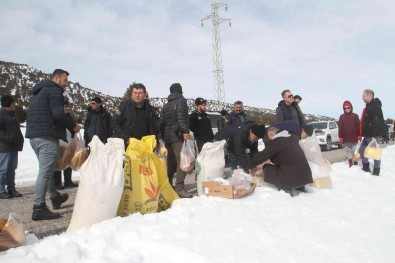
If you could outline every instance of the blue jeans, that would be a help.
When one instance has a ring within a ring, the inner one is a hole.
[[[55,187],[53,174],[57,163],[60,149],[59,144],[59,140],[51,137],[40,137],[30,139],[30,144],[36,155],[39,163],[39,169],[38,176],[36,181],[35,190],[35,195],[34,204],[38,206],[39,205],[45,202],[45,198],[47,191],[48,191],[51,198],[53,198],[58,194]]]
[[[369,163],[369,162],[368,158],[365,158],[364,153],[365,150],[368,145],[371,141],[371,138],[364,137],[360,146],[359,150],[360,156],[361,154],[362,163],[365,164]],[[374,160],[374,168],[380,168],[381,164],[381,160]],[[376,140],[377,142],[377,139]]]
[[[237,169],[238,165],[237,157],[236,156],[233,152],[229,152],[229,154],[231,169],[233,170]]]
[[[0,193],[5,192],[5,186],[7,185],[8,190],[15,190],[15,171],[17,167],[18,163],[18,151],[10,151],[6,152],[0,152]]]

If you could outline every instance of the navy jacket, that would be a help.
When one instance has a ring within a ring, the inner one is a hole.
[[[136,104],[131,100],[127,100],[129,101],[122,102],[119,106],[115,113],[112,117],[111,124],[114,133],[113,137],[119,138],[123,138],[126,143],[130,138],[134,125],[138,125],[138,123],[135,123],[136,115]],[[145,108],[149,125],[149,134],[145,135],[154,135],[158,138],[159,134],[157,122],[157,118],[153,108],[149,103],[145,102],[143,107]]]
[[[17,151],[22,151],[23,148],[24,138],[21,131],[20,126],[14,115],[14,112],[11,112],[4,108],[0,108],[0,152]]]
[[[258,142],[251,143],[249,137],[251,126],[256,125],[252,122],[242,123],[243,124],[237,125],[227,126],[219,131],[215,136],[215,141],[226,140],[228,149],[228,150],[236,155],[239,165],[248,173],[248,164],[252,156],[258,152]],[[245,151],[249,148],[250,154]]]
[[[66,134],[66,129],[73,130],[76,125],[74,121],[68,117],[64,111],[64,102],[63,89],[51,80],[44,80],[33,87],[32,94],[30,98],[30,103],[27,115],[26,138],[34,138],[47,136],[67,141]]]
[[[91,107],[88,107],[88,112],[87,117],[84,124],[84,136],[85,144],[88,145],[91,141],[94,135],[97,135],[99,138],[103,143],[107,143],[107,139],[111,137],[113,133],[111,126],[111,114],[107,112],[107,110],[102,106],[100,106],[100,109],[98,113],[93,113]],[[96,127],[92,127],[91,124],[92,119],[92,115],[97,115],[97,119],[99,122]]]

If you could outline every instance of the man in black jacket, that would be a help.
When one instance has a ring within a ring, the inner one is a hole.
[[[59,155],[59,139],[67,142],[66,133],[66,129],[72,130],[78,133],[82,126],[78,125],[64,113],[64,98],[63,93],[68,85],[68,72],[61,69],[56,69],[51,76],[51,80],[46,80],[42,81],[33,87],[30,99],[30,104],[27,115],[26,138],[30,138],[30,143],[38,159],[39,165],[39,171],[35,188],[35,197],[33,209],[32,220],[40,220],[57,219],[61,214],[52,212],[46,207],[45,198],[48,189],[53,209],[59,209],[61,204],[68,200],[68,193],[62,194],[56,191],[53,176],[54,171]]]
[[[64,186],[62,186],[62,181],[61,174],[62,176],[62,171],[54,171],[54,181],[56,189],[61,190],[65,188],[69,188],[78,187],[78,184],[72,182],[72,169],[69,167],[64,170],[63,169],[64,181]],[[64,111],[67,116],[72,120],[74,120],[70,113],[70,106],[71,106],[67,98],[64,101]],[[75,133],[73,130],[72,130],[66,132],[69,132],[72,139],[74,137]]]
[[[114,131],[114,137],[120,138],[124,139],[126,149],[129,144],[130,138],[135,138],[139,140],[146,135],[154,135],[158,138],[159,134],[156,115],[153,108],[146,100],[146,89],[144,85],[140,83],[136,83],[131,86],[131,100],[125,101],[121,103],[113,116],[111,124]]]
[[[236,126],[228,126],[218,132],[215,136],[215,141],[226,140],[227,142],[227,149],[236,156],[238,162],[241,168],[246,172],[248,172],[248,164],[252,156],[254,156],[258,151],[258,140],[265,136],[265,125],[257,125],[252,122],[247,122]],[[249,154],[247,153],[247,149],[249,150]]]
[[[193,133],[194,138],[197,144],[198,152],[201,152],[203,145],[207,142],[213,142],[214,136],[209,115],[206,113],[207,101],[200,97],[195,100],[195,104],[197,108],[194,112],[192,112],[189,118],[189,128]]]
[[[182,87],[179,83],[175,83],[170,86],[170,94],[168,97],[168,101],[163,107],[160,119],[160,130],[165,143],[165,145],[168,151],[167,164],[167,173],[171,186],[172,184],[174,174],[176,171],[176,181],[175,190],[181,198],[190,198],[194,196],[187,192],[184,187],[184,181],[187,173],[180,169],[180,155],[183,142],[189,140],[188,109],[187,102],[183,95]]]
[[[288,120],[293,120],[297,121],[304,131],[307,127],[307,123],[303,114],[300,108],[296,102],[294,100],[293,93],[289,90],[284,90],[281,94],[283,100],[280,101],[276,110],[276,122],[278,122]]]
[[[359,151],[362,160],[363,168],[364,172],[370,172],[369,161],[367,157],[365,159],[364,152],[369,143],[374,139],[377,141],[378,138],[386,134],[386,125],[384,121],[383,113],[381,108],[382,106],[381,102],[378,98],[374,98],[374,94],[373,90],[367,89],[363,91],[363,101],[367,104],[361,116],[361,122],[360,122],[362,133],[363,139]],[[379,176],[381,164],[381,160],[374,160],[374,163],[372,175]]]
[[[0,121],[0,199],[6,199],[14,197],[19,197],[23,196],[15,190],[15,172],[18,162],[18,151],[22,151],[24,140],[19,124],[14,115],[15,111],[15,101],[10,95],[3,95],[1,98]],[[5,187],[7,184],[7,192]]]
[[[107,139],[111,137],[113,132],[111,126],[111,114],[103,107],[101,98],[95,97],[91,99],[89,106],[87,110],[88,111],[86,119],[84,125],[84,138],[86,147],[90,143],[94,135],[98,136],[98,137],[103,143],[107,143]]]

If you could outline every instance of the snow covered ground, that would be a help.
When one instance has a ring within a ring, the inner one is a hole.
[[[344,162],[333,164],[331,174],[334,188],[326,190],[312,189],[312,193],[300,194],[294,198],[270,187],[260,187],[252,194],[242,199],[232,200],[209,197],[195,197],[191,199],[181,199],[174,202],[171,209],[161,213],[144,215],[136,214],[123,218],[115,218],[71,234],[62,234],[39,240],[32,235],[28,235],[28,241],[25,246],[0,253],[0,262],[118,262],[275,262],[395,262],[395,167],[393,162],[395,158],[395,145],[383,149],[381,176],[376,177],[362,171],[360,167],[349,168]],[[17,172],[17,184],[34,184],[38,163],[27,141],[24,151],[20,156],[20,163]]]

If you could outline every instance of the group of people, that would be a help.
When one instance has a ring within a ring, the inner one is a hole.
[[[178,83],[172,83],[166,103],[159,114],[159,110],[150,104],[146,87],[140,83],[134,83],[130,88],[130,99],[121,102],[114,113],[110,114],[103,105],[100,97],[94,97],[90,101],[84,126],[84,139],[87,146],[95,135],[105,144],[110,137],[123,138],[126,149],[131,138],[140,139],[147,135],[155,135],[157,140],[162,139],[168,151],[167,162],[167,173],[170,183],[181,198],[189,198],[193,195],[187,191],[184,184],[186,173],[180,169],[181,150],[184,143],[193,135],[199,153],[202,149],[205,143],[217,140],[226,140],[232,169],[242,168],[245,172],[252,173],[261,168],[264,173],[264,180],[291,194],[294,190],[305,191],[304,186],[313,182],[311,171],[303,151],[299,145],[299,140],[312,134],[312,128],[307,124],[299,105],[302,97],[293,95],[290,90],[284,90],[281,94],[282,98],[276,110],[276,122],[268,127],[250,121],[240,100],[235,102],[233,111],[229,113],[225,110],[220,111],[221,117],[218,121],[218,132],[214,135],[207,111],[207,101],[200,97],[195,100],[196,110],[189,115],[187,102],[183,94],[182,86]],[[69,115],[70,104],[63,94],[68,85],[68,71],[56,69],[49,80],[42,81],[33,87],[27,117],[25,137],[30,139],[30,144],[38,159],[39,169],[36,181],[32,220],[58,219],[61,215],[48,209],[45,198],[48,191],[53,210],[59,209],[68,199],[68,194],[57,191],[63,187],[77,187],[71,180],[71,170],[64,170],[64,186],[61,183],[61,171],[55,171],[60,152],[59,140],[67,141],[69,136],[74,137],[82,127]],[[384,123],[380,100],[374,97],[373,91],[365,90],[362,95],[366,105],[360,123],[358,116],[352,112],[352,103],[346,100],[343,104],[344,113],[339,118],[339,136],[347,151],[347,158],[351,161],[351,153],[357,141],[364,137],[360,149],[364,171],[370,171],[368,159],[364,158],[363,150],[373,138],[381,135],[381,124]],[[15,172],[18,160],[18,151],[22,151],[24,139],[17,121],[14,116],[15,102],[11,96],[4,94],[1,98],[0,125],[0,198],[4,199],[22,196],[15,188]],[[373,175],[380,175],[380,161],[374,161]],[[258,153],[258,141],[264,139],[265,149]],[[173,176],[176,180],[173,186]]]

